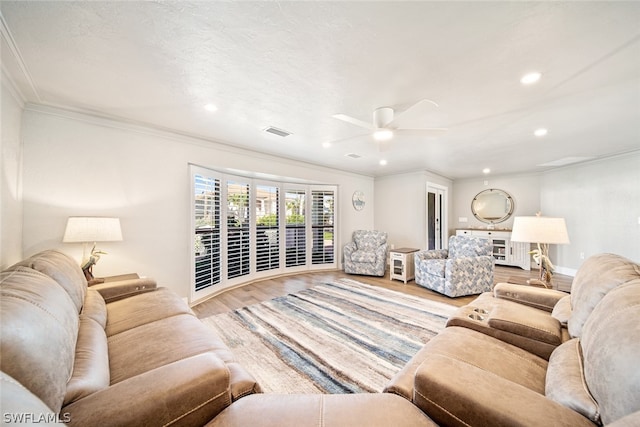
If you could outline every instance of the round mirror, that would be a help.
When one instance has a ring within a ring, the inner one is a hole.
[[[497,189],[488,189],[477,194],[474,198],[471,204],[471,208],[472,212],[477,219],[483,222],[493,224],[502,222],[508,219],[512,215],[514,208],[513,198],[505,191]]]

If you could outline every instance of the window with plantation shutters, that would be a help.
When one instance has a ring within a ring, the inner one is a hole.
[[[259,180],[248,177],[227,174],[190,164],[192,193],[191,208],[191,226],[194,231],[191,244],[193,268],[190,300],[195,301],[229,287],[255,279],[292,271],[333,268],[337,267],[334,235],[335,231],[336,186],[308,185]]]
[[[331,264],[334,260],[334,200],[335,196],[333,190],[311,190],[312,204],[311,208],[312,230],[312,264]]]
[[[227,231],[226,249],[227,261],[227,278],[231,279],[241,276],[248,275],[250,272],[251,251],[250,246],[250,213],[249,207],[250,191],[250,185],[246,183],[230,180],[227,183],[227,211],[226,215]]]
[[[193,182],[194,186],[194,203],[193,207],[195,220],[194,248],[195,258],[195,290],[200,291],[219,283],[221,279],[221,268],[220,257],[221,249],[220,194],[220,180],[209,176],[195,174]]]
[[[256,225],[255,230],[256,252],[256,271],[266,271],[280,268],[280,228],[279,214],[280,210],[279,203],[279,190],[278,186],[256,185],[255,210]]]
[[[306,190],[302,189],[288,189],[285,194],[286,218],[285,217],[286,239],[285,245],[286,255],[286,267],[291,267],[305,265],[306,261],[306,227],[305,210]]]

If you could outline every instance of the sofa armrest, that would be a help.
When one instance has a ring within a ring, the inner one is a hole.
[[[560,299],[568,295],[567,293],[550,289],[520,285],[508,283],[499,283],[495,285],[493,292],[495,297],[511,301],[536,308],[552,313],[554,307]]]
[[[69,425],[86,426],[92,425],[111,426],[134,425],[203,425],[232,403],[229,385],[229,373],[223,361],[212,353],[203,353],[152,370],[112,385],[62,408],[61,413],[68,414]]]
[[[414,403],[439,425],[472,426],[482,425],[499,426],[531,425],[542,426],[548,425],[573,427],[584,426],[593,427],[593,423],[578,413],[555,402],[532,390],[463,361],[435,353],[422,363],[416,371],[415,380]]]
[[[135,279],[131,279],[108,281],[102,283],[91,285],[91,288],[97,290],[103,297],[106,303],[108,303],[143,293],[156,290],[157,288],[157,284],[155,280],[150,278],[139,278]]]

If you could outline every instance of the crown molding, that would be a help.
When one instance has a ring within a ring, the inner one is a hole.
[[[23,105],[31,99],[37,102],[42,102],[34,82],[11,32],[1,12],[0,13],[0,33],[2,41],[2,70],[21,99]]]

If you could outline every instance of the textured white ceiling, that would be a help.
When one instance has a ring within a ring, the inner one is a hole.
[[[188,2],[38,2],[2,2],[3,67],[29,102],[107,115],[264,152],[374,176],[425,169],[453,178],[478,177],[486,166],[496,174],[548,170],[538,165],[567,157],[599,157],[636,150],[640,147],[640,2],[628,2]],[[449,127],[444,137],[396,137],[387,151],[380,152],[369,137],[351,139],[323,149],[322,142],[362,135],[364,130],[331,117],[339,112],[370,122],[373,109],[387,105],[401,110],[426,97],[441,105],[410,126]],[[519,78],[532,69],[544,73],[541,81],[532,87],[521,86]],[[261,131],[270,125],[294,133],[283,139]],[[550,133],[543,139],[532,136],[537,127],[548,127]],[[213,115],[202,108],[209,101],[220,108]],[[361,155],[357,160],[345,156],[348,152]],[[389,162],[385,167],[377,163],[383,158]]]

